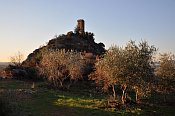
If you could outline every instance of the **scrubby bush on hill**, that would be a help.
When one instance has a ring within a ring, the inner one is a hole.
[[[12,65],[7,66],[4,70],[3,68],[2,74],[3,78],[9,78],[23,80],[39,80],[42,78],[39,78],[38,71],[36,68],[31,67],[27,67]]]

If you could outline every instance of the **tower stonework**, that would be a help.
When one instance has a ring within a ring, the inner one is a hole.
[[[77,19],[77,28],[79,33],[82,34],[86,31],[84,31],[85,25],[85,21],[83,19],[79,19],[78,21]]]

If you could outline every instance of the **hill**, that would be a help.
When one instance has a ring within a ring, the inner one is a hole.
[[[105,45],[102,43],[96,43],[94,38],[94,34],[90,32],[85,32],[84,29],[84,20],[80,19],[81,20],[77,20],[77,24],[78,23],[76,28],[73,33],[73,31],[68,32],[67,34],[63,34],[58,36],[54,36],[56,37],[50,40],[49,40],[48,44],[37,49],[32,52],[34,53],[29,54],[27,58],[23,63],[23,65],[28,66],[34,66],[37,64],[39,64],[41,57],[41,51],[46,48],[47,49],[59,49],[72,50],[77,51],[85,55],[85,54],[89,53],[87,54],[91,53],[93,57],[94,57],[104,54],[105,50]]]

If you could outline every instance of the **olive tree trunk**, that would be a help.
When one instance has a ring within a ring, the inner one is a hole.
[[[116,98],[116,96],[115,87],[116,86],[112,85],[113,96],[115,100]]]
[[[125,102],[125,93],[127,86],[126,85],[122,85],[121,90],[122,88],[122,92],[121,101],[123,105]]]

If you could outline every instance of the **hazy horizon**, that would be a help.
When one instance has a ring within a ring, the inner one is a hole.
[[[121,46],[125,45],[129,40],[135,40],[138,42],[142,40],[148,41],[150,45],[155,45],[159,50],[159,52],[171,52],[175,54],[175,49],[174,45],[175,41],[175,0],[124,0],[126,1],[119,0],[115,0],[101,1],[97,0],[89,1],[77,0],[73,1],[67,0],[62,1],[58,0],[24,0],[0,0],[0,42],[1,42],[0,49],[0,62],[8,62],[10,56],[12,56],[19,51],[24,54],[25,58],[30,53],[53,38],[56,35],[65,34],[69,31],[73,31],[76,25],[77,19],[85,19],[85,31],[92,32],[95,34],[95,42],[103,42],[107,49],[110,45],[115,44]]]

